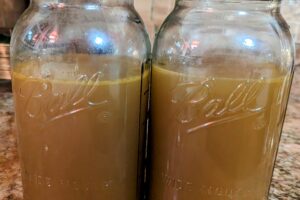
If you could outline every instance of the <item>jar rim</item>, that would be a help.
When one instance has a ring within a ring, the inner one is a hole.
[[[273,10],[280,7],[280,5],[282,0],[176,0],[176,5],[184,5],[182,6],[196,5],[210,7],[216,7],[224,5],[226,5],[227,8],[235,9],[242,8],[246,10]]]

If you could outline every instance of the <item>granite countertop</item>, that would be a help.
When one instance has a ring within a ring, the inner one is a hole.
[[[274,172],[270,194],[270,200],[289,200],[291,199],[300,200],[300,67],[297,67],[296,70],[290,98],[282,136],[277,160]],[[22,200],[22,187],[20,169],[16,146],[16,133],[14,123],[14,116],[12,94],[0,88],[0,200]]]

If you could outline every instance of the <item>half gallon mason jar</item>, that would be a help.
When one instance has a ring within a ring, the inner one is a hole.
[[[138,200],[141,194],[140,189],[142,182],[140,174],[142,170],[145,116],[147,107],[147,95],[148,87],[150,44],[144,26],[134,8],[132,0],[33,0],[29,8],[18,22],[13,34],[11,51],[12,55],[12,71],[13,87],[16,110],[16,118],[25,200],[99,200]]]
[[[275,0],[178,0],[174,9],[162,26],[156,38],[153,55],[151,111],[151,161],[150,200],[193,200],[197,199],[210,200],[267,200],[274,163],[282,129],[293,72],[294,49],[288,27],[280,14],[279,1]]]

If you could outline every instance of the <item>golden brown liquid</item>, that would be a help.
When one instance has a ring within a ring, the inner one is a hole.
[[[159,200],[262,200],[267,199],[267,195],[284,116],[289,88],[290,79],[286,72],[272,65],[258,66],[254,69],[251,65],[244,68],[222,65],[200,69],[187,67],[182,70],[174,71],[166,70],[175,67],[155,65],[152,70],[152,85],[151,114],[152,120],[151,131],[151,155],[152,159],[151,170],[150,200]]]
[[[35,60],[21,63],[15,66],[13,74],[13,86],[15,97],[17,124],[22,167],[22,175],[24,190],[24,199],[29,200],[81,200],[85,199],[94,200],[98,199],[109,200],[130,200],[137,199],[138,160],[140,125],[140,115],[145,109],[146,104],[141,105],[141,63],[137,60],[126,58],[115,58],[96,56],[70,55],[63,57],[54,57],[43,60]],[[147,89],[147,73],[143,73],[143,90]]]

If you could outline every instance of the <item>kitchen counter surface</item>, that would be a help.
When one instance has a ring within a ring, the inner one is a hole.
[[[300,200],[300,67],[297,67],[290,97],[287,115],[285,121],[284,128],[282,136],[277,160],[272,181],[272,185],[269,200],[289,200],[291,199]],[[22,200],[22,186],[21,181],[19,160],[18,159],[16,145],[16,133],[14,123],[14,116],[12,94],[0,88],[0,200]]]

